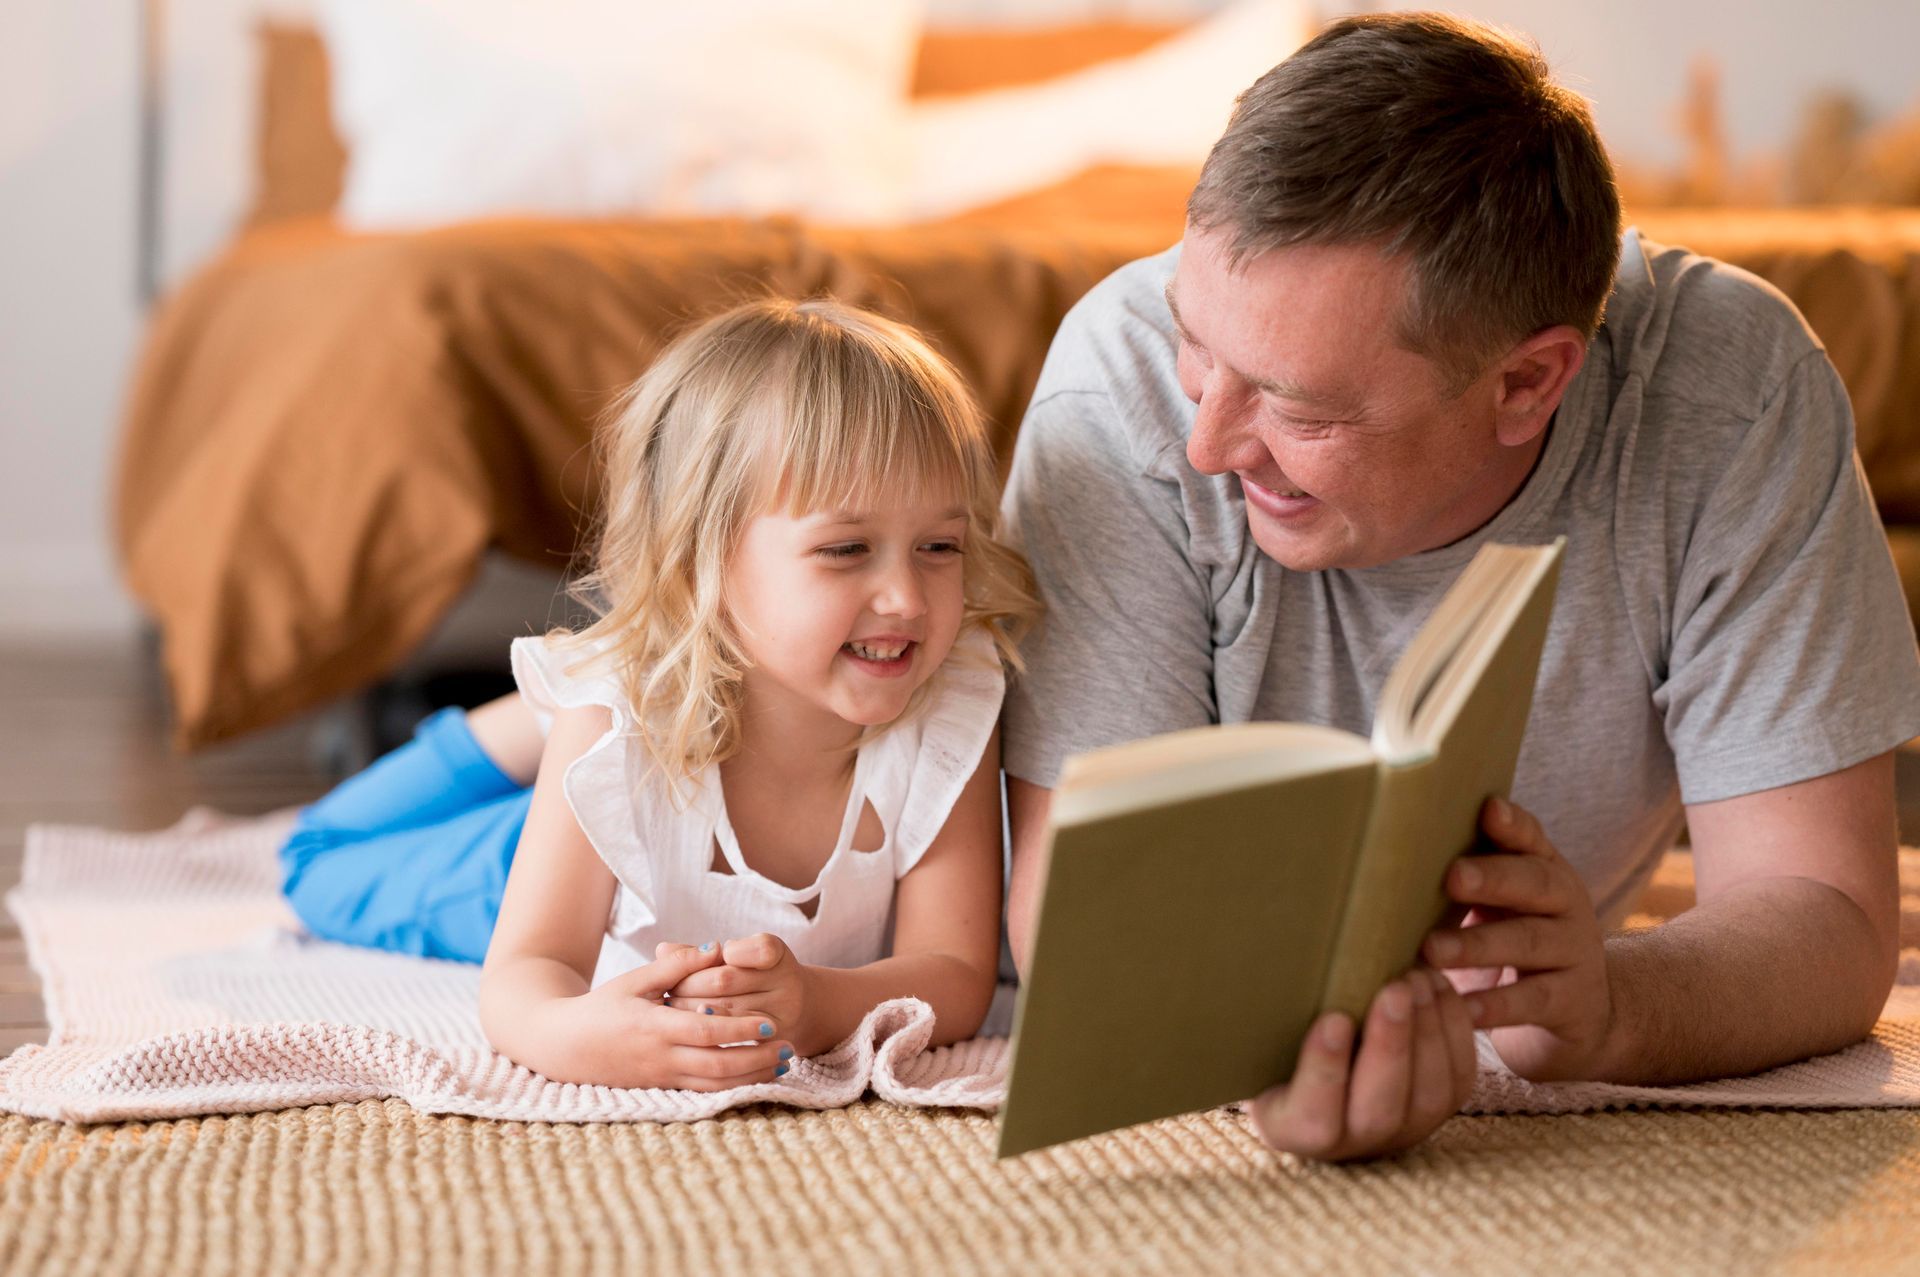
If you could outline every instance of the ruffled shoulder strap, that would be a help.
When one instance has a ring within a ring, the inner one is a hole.
[[[647,823],[659,805],[640,802],[632,778],[646,770],[642,744],[635,734],[635,719],[612,664],[601,659],[605,645],[568,643],[549,636],[515,638],[510,649],[511,668],[521,695],[547,732],[558,709],[600,705],[611,710],[611,728],[568,766],[561,787],[578,824],[600,856],[641,908],[653,911],[654,887],[647,846],[661,835]],[[636,925],[651,919],[629,919]]]
[[[615,711],[617,728],[627,726],[631,716],[614,669],[605,658],[605,643],[582,644],[569,641],[565,634],[515,638],[510,647],[511,668],[519,692],[540,722],[543,732],[550,730],[554,714],[560,709],[591,705],[603,705]]]
[[[895,835],[895,873],[901,877],[913,868],[944,826],[955,802],[978,766],[999,718],[1006,684],[1000,658],[989,634],[976,626],[962,635],[935,676],[936,686],[918,726],[916,751],[907,769],[907,791]],[[917,734],[908,726],[901,734],[908,739]]]

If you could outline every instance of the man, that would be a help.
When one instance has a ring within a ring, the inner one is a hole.
[[[1246,92],[1194,190],[1181,246],[1118,271],[1074,308],[1056,339],[1020,437],[1006,502],[1050,609],[1008,702],[1005,742],[1014,848],[1009,930],[1024,966],[1051,785],[1068,753],[1209,722],[1280,718],[1369,731],[1374,695],[1407,640],[1480,543],[1568,540],[1560,591],[1510,806],[1489,802],[1482,824],[1497,852],[1455,864],[1446,887],[1472,913],[1427,938],[1425,965],[1381,991],[1361,1025],[1330,1015],[1308,1036],[1291,1083],[1255,1100],[1254,1126],[1273,1146],[1327,1159],[1374,1155],[1416,1143],[1459,1108],[1473,1084],[1475,1026],[1522,1076],[1657,1084],[1744,1073],[1852,1044],[1870,1030],[1894,976],[1897,894],[1891,749],[1920,731],[1920,669],[1911,626],[1857,460],[1845,392],[1817,341],[1784,298],[1743,272],[1621,233],[1611,172],[1583,102],[1551,83],[1538,52],[1484,26],[1405,13],[1339,21]],[[1611,936],[1684,819],[1694,851],[1699,906],[1653,932]]]

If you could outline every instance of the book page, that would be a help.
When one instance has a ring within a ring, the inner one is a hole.
[[[1370,743],[1351,733],[1323,726],[1270,722],[1210,726],[1169,733],[1069,758],[1052,801],[1051,822],[1059,826],[1317,772],[1373,763]]]

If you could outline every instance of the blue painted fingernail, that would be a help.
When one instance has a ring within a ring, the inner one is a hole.
[[[714,942],[710,941],[699,947],[699,952],[704,953],[708,953],[712,951],[714,947]]]
[[[759,1027],[759,1036],[763,1038],[772,1037],[774,1030],[773,1024],[766,1022],[762,1022]]]
[[[783,1046],[778,1053],[778,1060],[785,1061],[792,1059],[794,1054],[792,1048]]]
[[[715,1010],[711,1005],[703,1007],[703,1014],[710,1015],[715,1014]]]
[[[789,1065],[782,1063],[776,1066],[775,1073],[775,1077],[784,1076],[789,1070]]]

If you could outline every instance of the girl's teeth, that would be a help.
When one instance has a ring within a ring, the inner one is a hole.
[[[881,661],[891,661],[899,658],[905,650],[906,645],[902,645],[896,648],[884,649],[872,648],[856,642],[852,642],[847,645],[854,653],[865,659]]]

